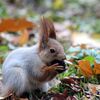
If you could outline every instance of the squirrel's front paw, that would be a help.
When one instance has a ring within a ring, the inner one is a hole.
[[[63,70],[63,66],[59,66],[58,64],[54,64],[52,65],[47,67],[43,67],[42,70],[43,71],[49,72],[53,72],[58,73],[58,70]]]

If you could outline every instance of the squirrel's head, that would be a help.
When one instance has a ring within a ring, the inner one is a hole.
[[[54,26],[51,20],[43,18],[41,18],[41,32],[39,44],[39,54],[43,62],[48,64],[49,63],[54,60],[64,60],[66,58],[65,55],[63,46],[56,40],[56,35]]]

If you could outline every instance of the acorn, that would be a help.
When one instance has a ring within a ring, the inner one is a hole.
[[[61,73],[65,71],[66,69],[66,65],[64,61],[62,60],[54,60],[51,62],[51,66],[52,65],[57,63],[58,65],[63,67],[63,69],[61,70],[57,70],[59,69],[55,70],[59,73]]]

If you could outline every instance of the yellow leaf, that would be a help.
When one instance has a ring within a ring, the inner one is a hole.
[[[27,43],[27,42],[29,38],[29,34],[27,30],[23,30],[22,33],[18,39],[18,44],[21,46],[26,43]]]
[[[62,9],[64,6],[64,1],[62,0],[54,0],[53,3],[53,8],[57,10]]]
[[[92,67],[91,69],[89,61],[85,60],[80,60],[79,63],[79,67],[83,75],[87,77],[91,77],[93,74]]]

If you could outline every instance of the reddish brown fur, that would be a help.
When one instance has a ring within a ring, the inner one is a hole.
[[[51,20],[47,20],[48,32],[50,38],[56,39],[56,35],[54,26],[52,21]]]
[[[41,19],[41,27],[40,25],[41,29],[41,30],[40,34],[41,32],[40,40],[40,47],[39,45],[40,51],[45,48],[48,42],[48,39],[51,38],[56,39],[56,35],[54,26],[52,21],[43,17]]]
[[[38,77],[38,81],[43,82],[52,80],[58,73],[55,71],[55,66],[51,66],[47,67],[49,66],[45,66],[40,70],[45,73],[39,78]]]

